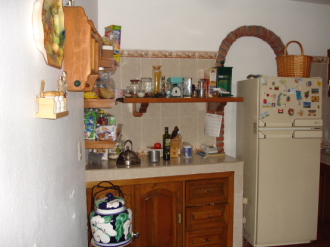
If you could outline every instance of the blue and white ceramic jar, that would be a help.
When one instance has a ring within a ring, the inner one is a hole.
[[[132,210],[126,207],[124,198],[115,196],[111,193],[107,193],[107,197],[96,200],[95,203],[96,209],[90,215],[91,233],[92,231],[94,245],[101,246],[101,247],[124,246],[128,244],[132,241]]]

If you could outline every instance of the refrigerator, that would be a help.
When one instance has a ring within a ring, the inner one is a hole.
[[[237,103],[237,126],[236,152],[238,158],[244,161],[244,183],[243,192],[245,200],[243,207],[243,236],[253,246],[275,246],[304,243],[317,239],[318,198],[320,157],[320,146],[322,135],[322,78],[300,78],[260,77],[237,82],[237,95],[244,98],[243,102]]]

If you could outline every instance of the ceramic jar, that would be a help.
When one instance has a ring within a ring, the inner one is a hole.
[[[102,197],[97,199],[98,193],[103,192],[109,189],[119,190],[121,195],[124,196],[118,186],[114,186],[108,187],[104,186],[105,183],[111,183],[109,182],[101,182],[101,183],[93,187],[93,197],[95,205],[95,209],[90,215],[90,220],[91,230],[93,237],[92,241],[94,245],[103,247],[116,246],[124,246],[128,244],[132,241],[133,234],[132,233],[132,210],[125,207],[125,199],[119,196],[115,196],[111,193],[107,193],[106,197]],[[94,194],[94,188],[102,188],[101,191]]]

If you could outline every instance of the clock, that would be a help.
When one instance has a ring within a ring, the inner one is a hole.
[[[181,98],[182,96],[182,89],[176,84],[174,84],[171,90],[171,97],[177,98]]]

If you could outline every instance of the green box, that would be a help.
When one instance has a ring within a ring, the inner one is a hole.
[[[231,93],[223,96],[232,96],[231,90],[232,82],[232,68],[234,67],[217,67],[217,88],[221,87],[229,92]]]

